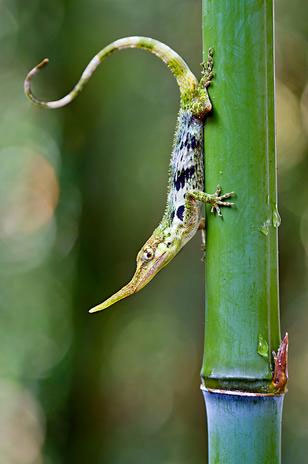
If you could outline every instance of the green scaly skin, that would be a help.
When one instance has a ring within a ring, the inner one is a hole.
[[[181,57],[168,46],[156,40],[145,37],[127,37],[116,41],[101,50],[89,63],[75,87],[64,97],[58,100],[48,102],[40,100],[33,95],[31,89],[31,81],[34,75],[49,62],[47,58],[28,73],[24,85],[25,93],[33,103],[42,107],[53,109],[63,107],[72,101],[81,91],[101,62],[108,56],[118,50],[129,48],[137,48],[145,50],[159,57],[168,67],[176,79],[180,90],[180,107],[174,139],[173,148],[170,161],[167,203],[162,220],[151,236],[146,242],[137,255],[137,265],[135,273],[129,283],[116,293],[102,303],[91,309],[91,313],[105,309],[120,300],[137,292],[147,285],[158,272],[169,263],[180,250],[195,234],[199,228],[204,229],[205,222],[202,218],[202,204],[207,203],[211,205],[211,211],[221,215],[220,207],[233,205],[225,200],[233,196],[233,192],[221,195],[221,189],[218,185],[215,194],[204,193],[203,140],[204,122],[207,114],[211,111],[212,107],[207,90],[212,78],[213,52],[210,48],[207,63],[203,64],[203,73],[199,82]]]

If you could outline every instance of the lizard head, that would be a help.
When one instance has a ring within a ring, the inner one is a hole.
[[[170,235],[156,230],[139,251],[136,261],[137,263],[136,270],[130,282],[117,292],[102,303],[96,306],[89,311],[91,313],[105,309],[115,303],[137,292],[147,285],[160,270],[170,262],[180,249],[179,242],[171,239]]]

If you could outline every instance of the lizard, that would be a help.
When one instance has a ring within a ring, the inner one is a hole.
[[[212,111],[212,106],[207,89],[213,77],[213,49],[209,49],[207,62],[203,63],[202,78],[198,81],[185,62],[173,49],[157,40],[146,37],[134,36],[116,40],[101,50],[88,64],[74,88],[63,98],[53,101],[43,101],[34,96],[31,89],[31,80],[48,62],[47,57],[29,72],[24,83],[25,93],[33,103],[42,107],[54,109],[63,107],[71,102],[78,95],[102,61],[108,56],[119,50],[130,48],[142,49],[152,53],[162,60],[168,67],[176,79],[180,93],[180,107],[177,119],[169,168],[168,190],[166,207],[161,221],[152,234],[142,247],[137,255],[136,262],[136,270],[129,283],[103,302],[92,308],[89,312],[93,313],[107,308],[119,301],[139,291],[149,283],[157,273],[169,263],[192,237],[196,234],[197,230],[205,228],[205,220],[202,216],[202,204],[211,204],[211,212],[221,216],[221,207],[229,207],[233,205],[228,199],[234,196],[234,192],[223,194],[220,185],[213,194],[204,193],[204,157],[203,148],[204,125],[207,115]]]

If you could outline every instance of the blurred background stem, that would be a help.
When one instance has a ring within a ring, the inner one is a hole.
[[[275,146],[274,57],[273,6],[272,1],[223,0],[219,2],[203,0],[204,54],[206,58],[208,46],[214,47],[215,78],[210,90],[214,111],[206,127],[205,147],[206,157],[206,191],[214,191],[217,183],[221,184],[224,191],[236,191],[236,206],[225,212],[223,220],[213,217],[208,217],[207,240],[205,348],[202,373],[208,416],[209,438],[209,462],[229,464],[237,462],[266,463],[280,463],[280,437],[282,396],[267,396],[272,387],[272,351],[278,351],[280,339],[278,285],[278,261],[277,234],[280,221],[277,204],[276,159]],[[236,390],[242,394],[230,394]]]

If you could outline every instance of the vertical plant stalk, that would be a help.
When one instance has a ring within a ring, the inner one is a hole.
[[[203,0],[204,59],[209,47],[214,47],[215,76],[209,92],[214,110],[205,127],[205,149],[206,191],[215,190],[217,183],[221,184],[224,190],[237,192],[236,207],[225,211],[223,221],[208,215],[207,232],[205,346],[202,370],[203,389],[207,408],[209,437],[209,463],[231,464],[240,462],[280,464],[280,439],[282,406],[287,374],[287,335],[283,340],[278,354],[280,342],[277,230],[280,222],[277,205],[275,136],[273,0]]]

